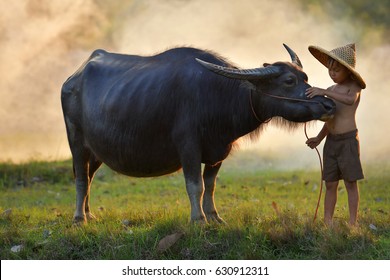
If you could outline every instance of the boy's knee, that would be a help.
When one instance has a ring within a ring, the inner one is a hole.
[[[357,187],[357,181],[344,181],[344,183],[347,189],[356,189]]]
[[[328,190],[337,189],[338,185],[338,181],[327,181],[326,180],[325,185]]]

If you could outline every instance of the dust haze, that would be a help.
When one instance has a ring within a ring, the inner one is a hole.
[[[388,59],[390,47],[381,40],[381,34],[373,30],[367,33],[363,42],[357,38],[356,26],[344,20],[333,21],[325,18],[320,21],[308,11],[300,9],[295,1],[273,1],[247,0],[237,1],[209,0],[129,1],[75,0],[71,1],[55,0],[20,0],[0,3],[0,161],[55,160],[70,158],[60,103],[60,89],[66,78],[72,74],[94,49],[104,48],[109,51],[145,55],[151,55],[174,46],[190,46],[213,50],[226,57],[241,67],[259,67],[263,62],[288,61],[289,57],[281,43],[286,43],[297,52],[309,77],[310,84],[321,87],[327,87],[332,83],[325,68],[313,58],[307,49],[308,45],[318,45],[330,49],[352,42],[357,42],[357,69],[366,81],[368,87],[363,91],[357,117],[361,143],[361,155],[364,162],[386,160],[390,150],[390,145],[387,137],[390,133],[388,107],[390,96],[385,85],[390,67]],[[253,151],[260,156],[267,156],[275,167],[304,168],[318,165],[315,153],[305,146],[304,128],[290,132],[269,125],[257,142],[249,143],[243,141],[242,148]],[[317,121],[309,126],[308,133],[313,137],[321,129],[322,123]]]

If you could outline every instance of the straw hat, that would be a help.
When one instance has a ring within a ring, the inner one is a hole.
[[[355,70],[356,60],[355,44],[348,44],[348,45],[336,48],[330,51],[328,51],[320,47],[316,46],[309,46],[309,50],[314,57],[321,62],[324,66],[328,68],[329,58],[331,58],[338,62],[347,68],[351,72],[355,79],[363,90],[366,86],[365,82],[358,72]]]

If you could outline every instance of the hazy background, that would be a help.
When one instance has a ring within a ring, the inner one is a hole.
[[[390,146],[388,138],[390,134],[389,115],[390,94],[388,88],[390,42],[389,37],[389,23],[390,1],[327,1],[325,5],[319,0],[281,0],[277,1],[259,0],[162,0],[110,0],[24,0],[10,1],[0,0],[0,160],[18,162],[32,159],[55,160],[70,157],[60,103],[60,91],[62,84],[95,49],[102,48],[115,52],[150,55],[175,46],[191,46],[214,50],[242,67],[259,67],[263,62],[288,61],[289,57],[281,43],[286,43],[298,53],[312,85],[326,87],[332,83],[325,68],[311,56],[307,49],[308,45],[319,45],[329,50],[352,42],[357,43],[357,69],[366,81],[367,87],[363,92],[357,118],[361,141],[361,155],[364,162],[388,161]],[[318,163],[315,153],[306,147],[303,129],[290,132],[269,126],[256,143],[242,143],[243,149],[254,150],[251,154],[267,160],[276,167],[306,168]],[[310,126],[308,134],[315,136],[323,124],[319,122]]]

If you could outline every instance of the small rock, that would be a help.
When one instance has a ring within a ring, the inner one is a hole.
[[[11,248],[11,252],[16,253],[20,252],[24,247],[23,245],[16,245],[12,247]]]
[[[369,227],[371,230],[375,230],[376,232],[377,228],[374,224],[370,224]]]

